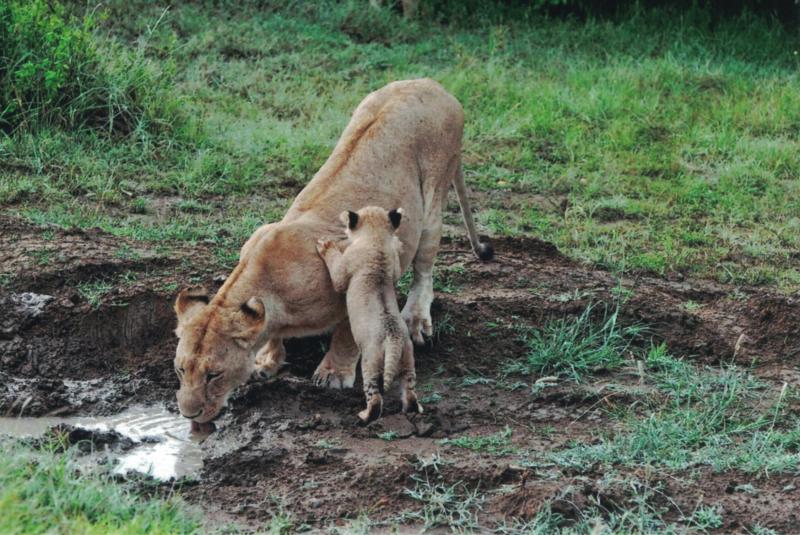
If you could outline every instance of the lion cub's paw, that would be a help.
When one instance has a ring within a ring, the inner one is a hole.
[[[361,423],[365,425],[380,418],[382,411],[382,396],[379,394],[373,394],[368,400],[366,408],[358,413],[358,417]]]
[[[402,409],[404,413],[409,414],[423,414],[424,412],[422,405],[420,404],[414,391],[409,391],[403,394],[402,401]]]
[[[327,251],[336,246],[335,241],[328,239],[319,239],[317,242],[316,248],[319,254],[324,257],[326,255]]]

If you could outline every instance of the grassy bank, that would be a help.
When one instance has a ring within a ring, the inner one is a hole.
[[[168,130],[143,128],[122,136],[91,129],[67,130],[51,126],[21,130],[0,138],[0,202],[4,208],[43,223],[100,227],[147,240],[210,240],[218,244],[222,262],[230,262],[238,246],[261,221],[276,219],[328,155],[354,106],[370,91],[396,79],[431,76],[461,99],[467,114],[465,160],[468,181],[479,196],[479,222],[487,234],[534,235],[554,242],[571,257],[617,270],[643,270],[659,274],[676,270],[726,281],[775,285],[788,290],[800,287],[795,254],[799,246],[800,94],[797,35],[763,19],[743,17],[711,24],[702,13],[641,12],[619,22],[552,20],[534,17],[490,25],[468,24],[444,26],[428,21],[408,22],[389,11],[365,10],[359,2],[308,5],[290,3],[281,8],[194,4],[165,9],[148,3],[111,2],[96,13],[95,41],[106,62],[122,49],[135,49],[141,65],[159,80],[168,77],[169,92],[158,92],[161,108],[181,111]]]
[[[56,445],[39,450],[8,440],[0,444],[0,532],[19,534],[47,533],[122,534],[153,533],[157,534],[194,533],[201,527],[199,516],[191,511],[177,497],[164,500],[142,498],[128,485],[98,471],[92,473],[79,471],[74,450],[62,451]]]

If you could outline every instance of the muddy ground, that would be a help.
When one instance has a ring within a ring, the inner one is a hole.
[[[609,397],[603,384],[637,387],[631,369],[600,378],[587,387],[564,383],[535,394],[528,388],[504,389],[496,383],[502,364],[525,353],[516,333],[519,326],[536,326],[553,317],[582,312],[589,303],[623,297],[625,322],[648,324],[653,338],[665,340],[673,352],[710,363],[735,361],[752,365],[760,377],[778,383],[800,384],[796,368],[800,358],[800,303],[797,298],[757,288],[732,287],[706,281],[640,276],[619,280],[609,273],[573,263],[549,244],[533,239],[495,239],[496,259],[488,264],[474,260],[465,241],[446,239],[437,261],[446,291],[438,291],[433,312],[438,327],[432,343],[416,352],[421,395],[429,397],[425,414],[410,420],[398,413],[399,403],[390,403],[384,418],[366,428],[356,426],[354,416],[363,401],[358,390],[334,391],[313,387],[308,379],[325,350],[325,337],[289,342],[288,374],[269,382],[253,382],[241,388],[203,446],[204,466],[199,477],[183,483],[181,493],[190,501],[201,505],[213,523],[231,522],[250,527],[261,525],[279,505],[313,528],[339,525],[363,512],[373,520],[390,519],[420,507],[403,489],[415,487],[415,477],[477,490],[484,496],[480,517],[487,526],[506,518],[532,518],[545,500],[553,500],[553,509],[569,518],[590,502],[610,511],[627,507],[631,489],[609,485],[599,469],[590,467],[580,471],[521,462],[574,441],[589,441],[598,428],[615,430],[608,409],[631,402],[624,389]],[[44,229],[11,217],[0,216],[0,408],[7,415],[112,414],[134,404],[165,404],[172,411],[177,383],[172,367],[175,344],[172,303],[178,288],[191,284],[218,285],[224,274],[203,246],[154,248],[96,231]],[[797,476],[775,475],[757,481],[758,495],[733,491],[754,476],[699,468],[666,477],[632,474],[661,488],[663,506],[675,519],[701,502],[720,506],[724,524],[719,531],[729,532],[756,524],[791,533],[797,524]],[[442,439],[499,433],[510,427],[512,455],[475,452],[443,443]],[[436,469],[424,465],[437,451],[446,462]]]

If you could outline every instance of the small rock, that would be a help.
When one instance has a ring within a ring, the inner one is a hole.
[[[386,432],[394,432],[397,438],[407,438],[412,436],[416,433],[416,429],[413,423],[408,420],[405,415],[401,414],[391,415],[383,417],[383,427]]]
[[[308,464],[320,465],[329,464],[331,461],[331,457],[328,452],[323,450],[324,451],[310,451],[306,456],[305,462]]]
[[[419,422],[415,423],[416,431],[416,435],[420,437],[427,437],[431,435],[435,430],[435,426],[428,422]]]

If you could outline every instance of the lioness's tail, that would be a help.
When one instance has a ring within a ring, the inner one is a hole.
[[[485,261],[491,260],[494,255],[494,251],[490,242],[480,242],[475,226],[473,218],[468,194],[464,180],[462,167],[459,163],[454,182],[456,193],[468,233],[470,242],[474,253],[480,260]]]

